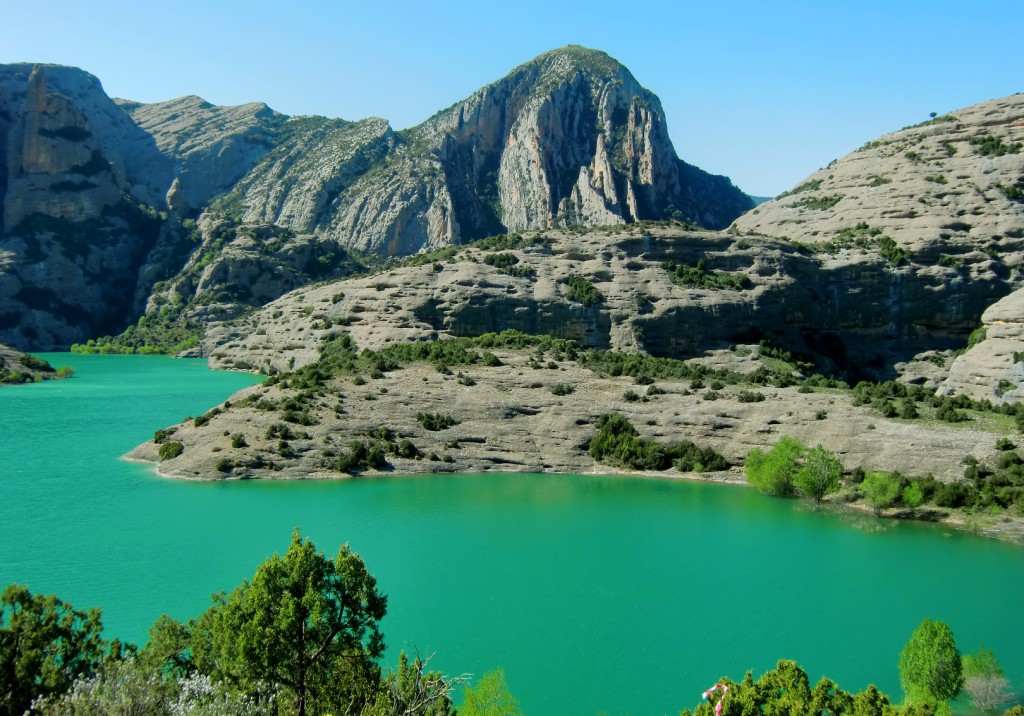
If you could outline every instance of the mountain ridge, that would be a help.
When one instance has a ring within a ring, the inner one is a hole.
[[[679,159],[667,135],[659,101],[619,63],[600,51],[571,47],[545,53],[415,127],[397,133],[383,118],[351,120],[286,116],[259,102],[221,108],[193,95],[149,104],[107,97],[98,78],[75,67],[21,64],[0,66],[0,191],[3,201],[0,250],[13,258],[0,273],[0,339],[15,346],[54,349],[126,328],[143,310],[190,311],[203,320],[225,318],[305,283],[352,272],[351,252],[399,257],[512,230],[579,226],[674,218],[723,227],[752,204],[727,178],[709,175]],[[117,258],[108,257],[110,242],[91,245],[87,237],[117,235]],[[246,276],[263,288],[221,284]],[[274,236],[272,245],[252,245],[253,236]],[[101,318],[87,320],[75,296]],[[32,163],[43,148],[52,161]]]

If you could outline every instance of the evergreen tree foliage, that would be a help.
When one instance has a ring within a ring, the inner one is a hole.
[[[77,678],[93,675],[107,656],[107,642],[102,639],[102,625],[99,609],[81,611],[53,596],[33,595],[25,586],[11,584],[0,595],[0,716],[22,716],[34,700],[66,692]],[[120,647],[115,644],[114,651],[119,653]]]
[[[319,712],[370,701],[380,673],[375,661],[382,655],[385,645],[377,624],[385,616],[387,599],[377,591],[375,579],[370,575],[361,559],[344,544],[333,561],[327,558],[296,530],[285,556],[275,555],[259,566],[251,584],[246,581],[229,595],[219,595],[214,606],[193,625],[190,642],[199,670],[244,688],[267,684],[280,688],[299,716],[304,716],[312,705]]]

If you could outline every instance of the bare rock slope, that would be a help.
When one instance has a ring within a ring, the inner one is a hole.
[[[131,309],[138,268],[156,241],[161,222],[155,211],[141,206],[141,202],[162,202],[171,181],[171,168],[149,135],[137,127],[105,94],[96,78],[76,68],[35,65],[0,65],[0,317],[0,339],[20,348],[31,344],[36,350],[66,347],[70,342],[122,329]]]
[[[669,138],[659,100],[636,81],[626,68],[602,52],[571,46],[546,53],[414,128],[397,134],[382,120],[344,125],[306,120],[316,131],[296,135],[253,169],[238,186],[230,200],[241,220],[275,223],[298,232],[326,233],[346,247],[388,255],[400,255],[475,239],[503,231],[629,222],[642,219],[681,218],[712,228],[723,228],[753,203],[724,177],[711,176],[678,160]],[[298,161],[288,146],[301,143],[303,150]]]
[[[940,388],[946,395],[967,395],[976,400],[988,400],[996,404],[1021,401],[1024,397],[1024,290],[1017,290],[989,307],[982,316],[982,327],[976,335],[980,339],[953,362],[948,377]]]
[[[654,382],[655,389],[637,384],[633,378],[597,373],[569,357],[550,352],[494,350],[499,365],[473,364],[442,372],[427,363],[414,363],[367,380],[340,375],[318,390],[282,383],[247,388],[207,414],[161,431],[158,442],[147,442],[130,453],[130,458],[158,463],[161,474],[189,479],[266,478],[339,478],[347,475],[337,464],[355,440],[367,443],[408,440],[417,450],[388,454],[385,473],[514,471],[584,473],[623,471],[599,464],[586,452],[600,415],[616,410],[628,418],[645,437],[665,444],[686,439],[713,448],[738,465],[751,448],[771,445],[783,435],[835,450],[849,468],[900,470],[909,475],[931,473],[943,481],[959,478],[965,454],[985,461],[993,457],[995,436],[983,430],[938,424],[885,419],[869,407],[854,407],[851,396],[828,390],[799,394],[796,388],[754,387],[762,402],[741,402],[742,386],[692,388],[692,380],[665,379]],[[180,442],[183,450],[173,458],[160,459],[160,446],[167,442]],[[440,428],[423,424],[422,414],[449,417],[453,424]],[[718,367],[736,364],[731,355],[716,361]],[[707,475],[715,479],[743,479],[737,475]]]
[[[264,155],[273,148],[278,138],[281,126],[287,118],[260,102],[231,107],[215,106],[199,97],[192,95],[163,102],[147,104],[118,99],[114,100],[140,128],[153,137],[160,152],[174,162],[174,174],[181,184],[181,199],[187,206],[198,209],[206,205],[211,198],[227,191]]]

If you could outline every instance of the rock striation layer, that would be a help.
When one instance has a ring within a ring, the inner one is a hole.
[[[220,320],[305,283],[345,275],[355,269],[350,251],[400,257],[509,230],[582,226],[674,218],[722,228],[753,203],[726,178],[709,175],[675,157],[658,98],[640,86],[625,68],[603,53],[573,46],[547,53],[416,127],[396,133],[382,118],[355,122],[317,117],[286,117],[259,103],[219,108],[193,95],[154,104],[109,99],[95,77],[73,67],[0,65],[0,341],[46,349],[121,330],[147,308],[161,311],[160,321],[188,310],[190,319]],[[270,245],[253,246],[252,237],[272,237]]]
[[[228,191],[276,144],[281,126],[287,118],[261,102],[232,107],[215,106],[197,96],[191,95],[169,101],[147,104],[118,99],[114,100],[140,128],[153,137],[160,152],[173,161],[173,172],[180,184],[180,197],[186,206],[196,209],[204,207],[213,197]]]
[[[710,228],[723,228],[754,203],[725,178],[710,175],[677,159],[658,98],[639,84],[626,68],[602,52],[571,46],[544,54],[410,130],[395,132],[381,119],[354,124],[304,119],[304,125],[241,180],[232,201],[244,222],[267,221],[301,232],[324,233],[348,248],[394,256],[467,241],[505,231],[630,222],[643,219],[682,218]]]
[[[1024,95],[1019,94],[974,105],[883,136],[811,175],[795,188],[741,216],[733,225],[731,231],[778,237],[830,261],[842,261],[861,252],[882,255],[895,267],[887,290],[865,302],[866,311],[895,302],[930,300],[942,305],[927,322],[914,324],[893,321],[890,333],[899,338],[921,335],[963,338],[975,328],[984,309],[1021,284],[1021,252],[1024,247]],[[911,271],[918,278],[914,286],[906,280]]]
[[[64,347],[73,341],[123,328],[131,310],[137,270],[156,240],[160,221],[155,211],[141,206],[141,202],[162,202],[171,180],[170,165],[158,151],[152,138],[137,126],[105,95],[97,79],[76,68],[35,65],[0,65],[0,227],[0,339],[18,347],[31,345],[40,350]]]

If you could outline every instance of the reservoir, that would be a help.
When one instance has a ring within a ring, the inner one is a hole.
[[[768,498],[741,487],[665,480],[530,474],[498,474],[325,481],[193,483],[160,479],[148,468],[118,458],[168,424],[202,413],[258,379],[251,375],[208,371],[204,361],[160,357],[42,354],[54,365],[75,367],[74,379],[0,389],[0,586],[21,582],[37,593],[54,593],[78,608],[101,607],[108,635],[144,643],[149,625],[163,612],[183,621],[207,609],[211,593],[233,589],[273,552],[285,550],[296,526],[330,557],[346,541],[362,556],[390,603],[382,628],[389,648],[384,667],[395,665],[399,649],[435,655],[432,665],[449,674],[482,674],[500,666],[526,714],[670,714],[692,706],[721,675],[740,680],[748,669],[757,677],[783,657],[799,661],[814,682],[825,673],[851,692],[872,684],[900,699],[897,663],[903,644],[925,616],[949,623],[963,654],[991,647],[1016,691],[1024,685],[1024,619],[1024,549],[938,527],[814,510],[808,503]]]

